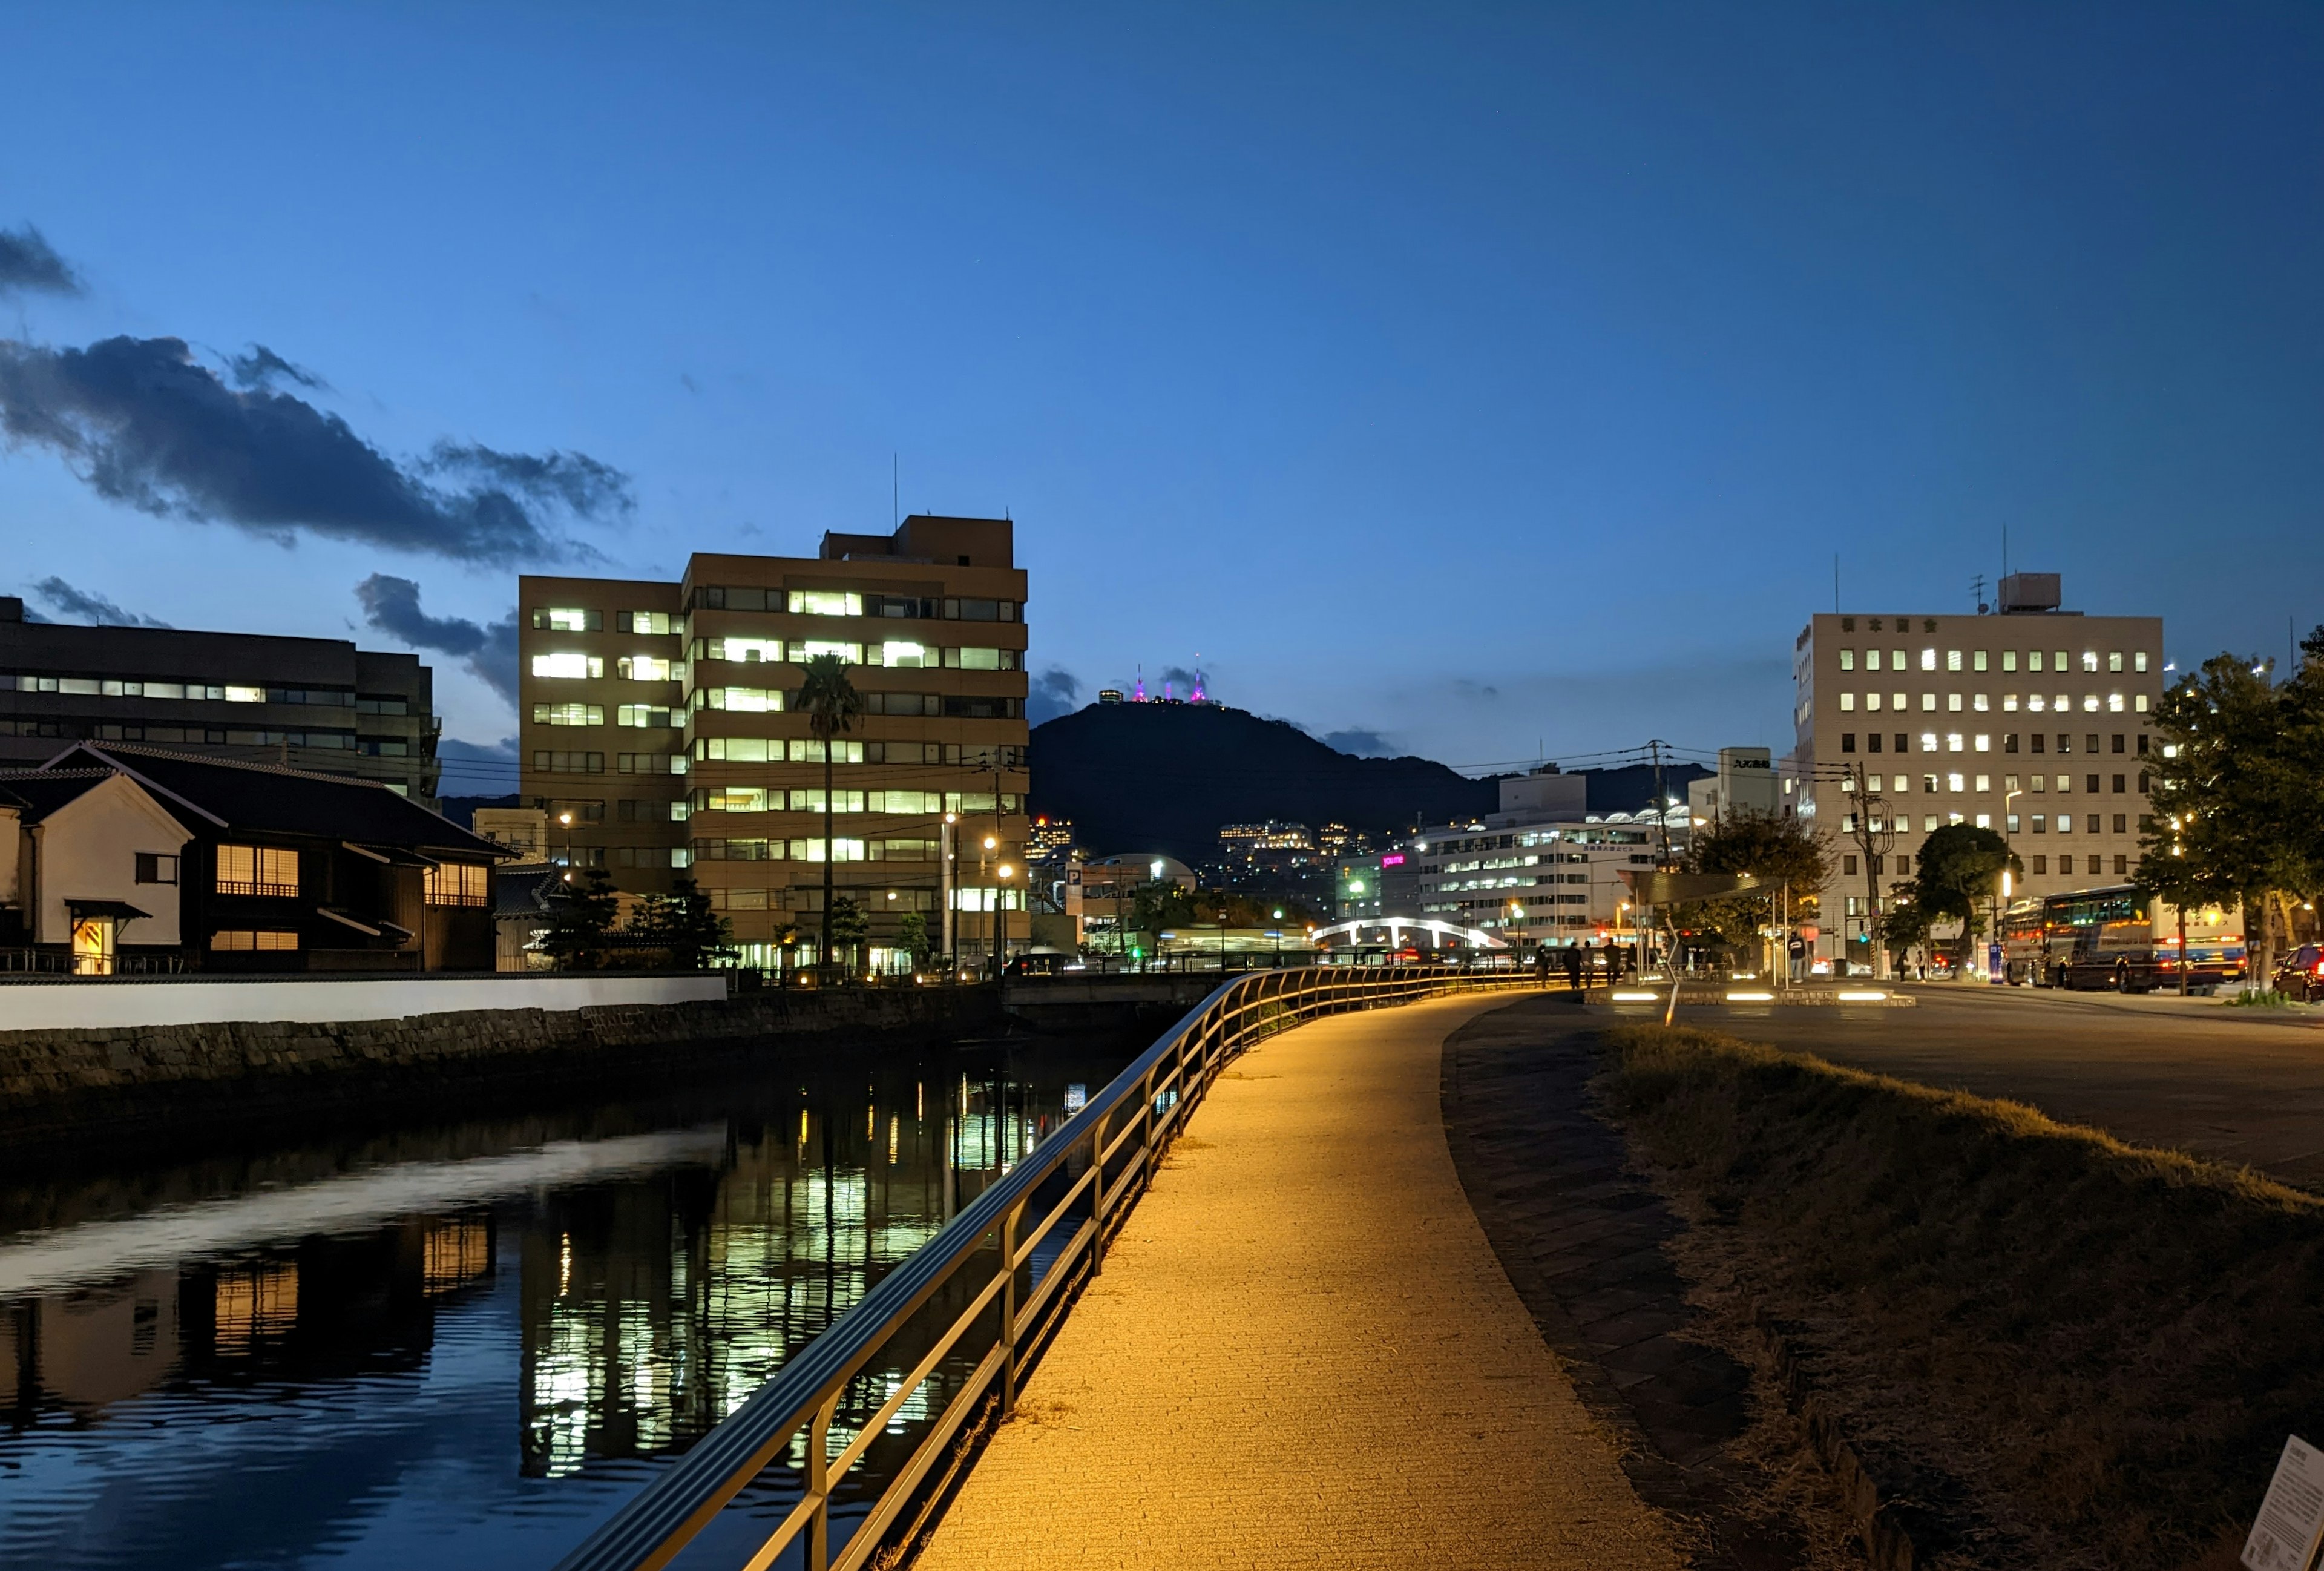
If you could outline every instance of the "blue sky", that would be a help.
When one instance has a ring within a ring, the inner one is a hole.
[[[20,11],[0,110],[0,231],[36,230],[80,287],[0,292],[20,415],[69,384],[94,410],[93,344],[175,339],[230,402],[233,359],[261,345],[322,385],[261,372],[250,387],[337,418],[405,503],[309,526],[166,465],[108,487],[95,449],[33,433],[0,450],[0,593],[53,578],[173,624],[394,639],[364,624],[374,574],[414,583],[422,614],[484,636],[513,605],[515,571],[592,551],[608,574],[673,574],[689,550],[810,551],[820,531],[887,525],[894,454],[905,510],[1012,513],[1032,580],[1035,662],[1095,687],[1201,661],[1226,701],[1465,765],[1674,743],[1785,744],[1790,639],[1840,578],[1850,605],[1971,609],[1971,578],[2013,565],[2062,571],[2072,606],[2165,615],[2172,655],[2283,648],[2286,620],[2324,622],[2324,13],[2312,6],[835,7],[177,7]],[[449,736],[486,744],[514,731],[505,699],[447,652],[435,656]]]

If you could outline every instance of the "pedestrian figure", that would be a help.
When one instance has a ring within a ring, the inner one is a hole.
[[[1570,988],[1578,992],[1582,986],[1583,956],[1579,945],[1570,944],[1563,948],[1563,961]]]

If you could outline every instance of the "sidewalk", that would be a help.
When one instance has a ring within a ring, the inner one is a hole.
[[[1245,1055],[1213,1090],[1024,1392],[1016,1419],[995,1434],[918,1563],[926,1571],[1029,1567],[1393,1566],[1667,1568],[1681,1563],[1660,1518],[1637,1500],[1606,1434],[1585,1410],[1505,1277],[1465,1199],[1445,1143],[1438,1098],[1443,1038],[1506,998],[1461,998],[1341,1017],[1289,1031]]]

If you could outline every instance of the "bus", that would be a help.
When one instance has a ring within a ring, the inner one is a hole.
[[[2129,884],[2015,901],[2003,915],[2001,936],[2006,980],[2014,984],[2142,993],[2181,986],[2180,911]],[[2206,907],[2185,912],[2185,983],[2190,991],[2207,991],[2245,975],[2245,951],[2239,909]]]

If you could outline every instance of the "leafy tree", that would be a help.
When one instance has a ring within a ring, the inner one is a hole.
[[[1910,907],[1923,932],[1939,921],[1950,919],[1960,921],[1963,954],[1957,971],[1965,980],[1969,975],[1967,950],[1984,926],[1981,917],[1998,892],[2004,869],[2022,876],[2022,864],[2000,833],[1965,823],[1945,825],[1930,835],[1917,853],[1915,875],[1910,884]]]
[[[688,878],[675,879],[671,894],[649,896],[634,910],[627,930],[666,949],[674,969],[698,970],[732,953],[732,929],[728,919],[713,910],[708,897]]]
[[[1668,914],[1674,925],[1687,931],[1709,933],[1731,950],[1748,954],[1758,949],[1761,929],[1774,924],[1782,885],[1789,884],[1794,919],[1815,913],[1816,893],[1829,877],[1830,859],[1824,840],[1805,819],[1745,810],[1723,816],[1697,834],[1684,865],[1687,873],[1750,874],[1770,887],[1766,892],[1679,905]]]
[[[2163,748],[2142,836],[2140,887],[2181,905],[2242,903],[2252,980],[2264,984],[2273,972],[2273,928],[2268,913],[2273,892],[2316,890],[2324,836],[2317,833],[2316,781],[2324,766],[2324,627],[2303,645],[2310,655],[2302,670],[2281,687],[2270,684],[2264,661],[2222,653],[2164,693],[2154,720]]]
[[[1916,946],[1925,945],[1930,939],[1931,914],[1908,894],[1892,896],[1880,929],[1880,938],[1890,956],[1893,965],[1902,966],[1904,955]]]
[[[1130,921],[1130,930],[1147,936],[1157,935],[1165,929],[1190,925],[1197,919],[1194,896],[1171,880],[1151,880],[1134,887]]]
[[[859,969],[871,929],[869,917],[852,897],[841,897],[825,907],[825,964],[828,965],[833,946],[855,952]]]
[[[834,882],[836,850],[834,836],[834,768],[836,738],[853,726],[864,710],[863,699],[848,677],[845,661],[838,655],[826,653],[812,656],[806,663],[798,706],[808,715],[810,729],[822,744],[825,768],[823,911],[819,963],[829,966],[835,938]]]
[[[618,895],[604,869],[591,868],[580,886],[565,884],[562,898],[554,902],[548,930],[540,946],[560,971],[598,969],[604,962],[605,940],[615,926],[619,909]]]
[[[926,918],[919,911],[908,911],[899,922],[898,946],[917,963],[933,952],[933,944]]]

